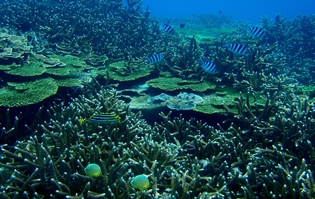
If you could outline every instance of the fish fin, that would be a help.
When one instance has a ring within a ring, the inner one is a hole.
[[[86,120],[86,118],[79,118],[78,120],[81,127],[83,125]]]

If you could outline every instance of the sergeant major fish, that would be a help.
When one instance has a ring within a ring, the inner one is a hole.
[[[223,46],[226,47],[227,47],[227,49],[235,54],[240,55],[246,55],[250,53],[248,49],[245,45],[237,43],[227,43]]]
[[[157,53],[152,54],[151,56],[149,56],[147,60],[149,64],[154,64],[159,62],[162,61],[163,57],[164,58],[163,54]]]
[[[210,73],[215,73],[217,68],[215,63],[213,62],[211,62],[207,60],[203,59],[202,61],[201,59],[201,66],[204,70],[205,72]]]
[[[167,24],[163,24],[162,23],[161,28],[165,33],[170,34],[175,34],[175,30],[169,25]]]
[[[249,27],[248,25],[248,30],[247,28],[248,33],[254,37],[262,37],[266,35],[266,31],[264,29],[257,27]]]

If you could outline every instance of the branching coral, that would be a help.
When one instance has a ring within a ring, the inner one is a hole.
[[[2,194],[8,197],[20,197],[25,196],[37,198],[44,196],[69,197],[104,198],[104,195],[116,195],[116,197],[128,196],[131,191],[126,182],[127,177],[131,175],[125,163],[127,158],[122,151],[126,144],[135,138],[137,134],[144,134],[150,130],[143,120],[139,119],[140,115],[124,111],[123,107],[111,90],[104,89],[95,93],[91,93],[90,100],[88,96],[81,96],[80,100],[74,100],[68,107],[63,104],[51,106],[49,113],[51,120],[39,127],[39,131],[43,134],[39,137],[33,135],[29,140],[18,142],[15,147],[6,146],[2,146],[1,153],[6,156],[14,159],[13,163],[9,165],[1,162],[0,166],[9,169],[16,167],[18,170],[14,172]],[[117,124],[103,126],[87,125],[79,125],[78,118],[87,117],[100,112],[116,112],[116,114],[124,114],[124,120]],[[100,165],[102,170],[103,175],[96,179],[84,175],[84,166],[90,163],[96,163]]]
[[[1,145],[1,154],[7,158],[0,161],[0,166],[13,174],[1,187],[3,197],[28,197],[39,198],[44,197],[67,198],[103,198],[107,196],[124,198],[135,197],[143,198],[152,197],[160,198],[167,197],[187,198],[232,197],[244,197],[253,198],[262,196],[267,197],[293,196],[297,198],[314,198],[314,181],[312,172],[315,158],[313,147],[314,117],[313,108],[305,100],[275,92],[265,96],[266,103],[263,109],[241,95],[237,101],[238,113],[228,127],[224,128],[219,125],[217,129],[193,118],[187,120],[181,116],[171,119],[171,112],[167,114],[161,113],[163,121],[152,126],[148,125],[139,113],[133,113],[123,101],[119,100],[117,92],[109,84],[103,87],[97,82],[92,82],[93,86],[84,87],[82,96],[75,98],[68,104],[53,104],[47,113],[50,119],[38,127],[37,135],[23,141],[19,141],[15,146]],[[86,123],[80,124],[79,120],[100,113],[115,113],[121,117],[121,122],[100,124]],[[137,191],[128,185],[132,177],[141,174],[147,174],[152,187],[143,191]],[[96,178],[85,175],[84,167],[92,163],[100,165],[102,175]]]

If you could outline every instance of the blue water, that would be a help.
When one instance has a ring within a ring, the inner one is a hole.
[[[234,19],[237,19],[247,21],[253,24],[258,24],[262,16],[265,15],[272,19],[277,14],[281,14],[282,17],[286,17],[288,19],[292,19],[298,15],[298,14],[302,14],[306,15],[315,13],[315,0],[259,0],[220,0],[216,1],[210,0],[143,0],[143,6],[145,9],[148,5],[150,6],[151,16],[161,18],[159,17],[174,18],[185,17],[189,17],[194,14],[216,14],[220,15],[220,10],[222,15],[230,16]]]

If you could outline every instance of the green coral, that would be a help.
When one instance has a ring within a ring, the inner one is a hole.
[[[67,65],[64,67],[58,67],[46,68],[46,73],[51,75],[60,76],[65,76],[70,74],[70,72],[75,72],[84,70],[86,67],[86,65],[84,61],[78,57],[77,57],[70,55],[62,56],[58,55],[54,55],[49,58],[53,59],[60,60],[60,62],[64,63]]]
[[[52,58],[59,59],[59,60],[67,65],[66,67],[75,68],[85,68],[87,65],[83,60],[78,57],[70,55],[61,56],[59,55],[54,55],[49,57]]]
[[[203,96],[204,102],[204,103],[197,105],[193,110],[198,112],[207,113],[205,114],[225,113],[227,112],[226,108],[228,108],[231,113],[237,114],[238,110],[236,106],[235,99],[239,98],[240,94],[237,90],[230,88],[225,88],[225,91],[221,91],[220,89],[214,93],[213,93]],[[256,99],[252,97],[249,97],[250,101],[253,105],[254,100],[259,106],[263,107],[265,103],[262,99]]]
[[[67,67],[63,67],[65,68],[46,68],[46,72],[44,72],[51,75],[60,76],[65,76],[70,74],[71,69]]]
[[[43,67],[41,67],[42,63],[40,62],[34,62],[36,61],[20,66],[17,65],[11,68],[13,69],[10,70],[5,72],[8,74],[22,76],[38,76],[43,74],[47,70]]]
[[[14,63],[10,65],[0,65],[0,71],[4,71],[11,70],[12,67],[19,66],[15,63]]]
[[[16,82],[8,82],[8,86],[4,88],[1,89],[0,96],[0,106],[11,107],[16,107],[28,105],[33,104],[35,104],[42,101],[47,98],[57,93],[58,87],[55,81],[51,78],[45,78],[47,79],[42,79],[30,82],[14,83]]]
[[[134,63],[128,64],[124,61],[118,61],[120,62],[115,62],[110,64],[106,69],[99,70],[97,73],[100,75],[104,75],[106,74],[106,70],[108,70],[112,79],[119,81],[131,81],[150,75],[150,73],[154,70],[146,64],[142,63]]]
[[[199,92],[203,92],[209,90],[214,90],[216,86],[216,85],[210,82],[201,82],[198,80],[186,80],[179,78],[173,78],[159,77],[161,78],[151,79],[145,83],[154,88],[158,88],[162,90],[168,91],[172,91],[184,89],[189,89],[193,91]]]

